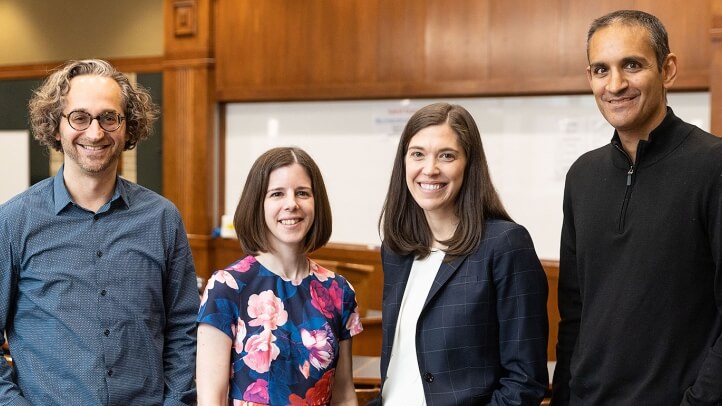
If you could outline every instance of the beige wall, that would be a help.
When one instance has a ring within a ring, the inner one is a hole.
[[[49,62],[91,57],[112,58],[163,56],[163,0],[61,0],[0,0],[0,65],[16,65]]]

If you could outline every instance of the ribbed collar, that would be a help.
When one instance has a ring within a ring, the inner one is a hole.
[[[692,129],[682,120],[675,115],[672,109],[668,105],[665,117],[661,123],[650,134],[647,140],[640,140],[637,147],[637,154],[635,162],[635,167],[646,167],[654,164],[668,155],[672,152],[686,139]],[[622,169],[628,169],[630,164],[626,153],[622,152],[623,150],[620,138],[616,129],[611,141],[618,153],[613,153],[613,161],[615,166]]]

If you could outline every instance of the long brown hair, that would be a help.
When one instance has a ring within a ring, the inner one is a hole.
[[[413,198],[406,184],[405,157],[411,138],[424,128],[447,123],[457,136],[467,158],[463,182],[455,203],[455,210],[459,223],[453,236],[448,240],[441,242],[448,246],[446,253],[448,258],[469,254],[477,247],[482,237],[485,219],[502,219],[511,221],[492,183],[479,131],[470,113],[461,106],[444,103],[436,103],[421,108],[410,118],[403,131],[397,149],[388,190],[379,221],[379,228],[385,245],[393,251],[401,255],[413,254],[416,258],[423,258],[429,255],[433,240],[433,236],[423,211]]]

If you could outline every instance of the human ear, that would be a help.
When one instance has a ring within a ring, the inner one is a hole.
[[[586,68],[586,74],[588,81],[591,87],[592,79],[591,67],[589,64]]]
[[[677,56],[673,53],[669,53],[666,57],[662,66],[662,73],[664,84],[665,89],[669,89],[673,84],[676,78],[677,72]]]

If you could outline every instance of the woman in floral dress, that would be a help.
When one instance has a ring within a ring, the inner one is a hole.
[[[305,151],[298,148],[274,148],[261,155],[251,168],[235,214],[234,223],[243,251],[249,255],[223,270],[216,271],[208,283],[202,299],[198,319],[197,385],[199,405],[314,405],[357,405],[352,379],[351,337],[362,331],[355,294],[347,280],[313,262],[306,255],[324,245],[331,235],[331,211],[322,177],[316,164]]]

